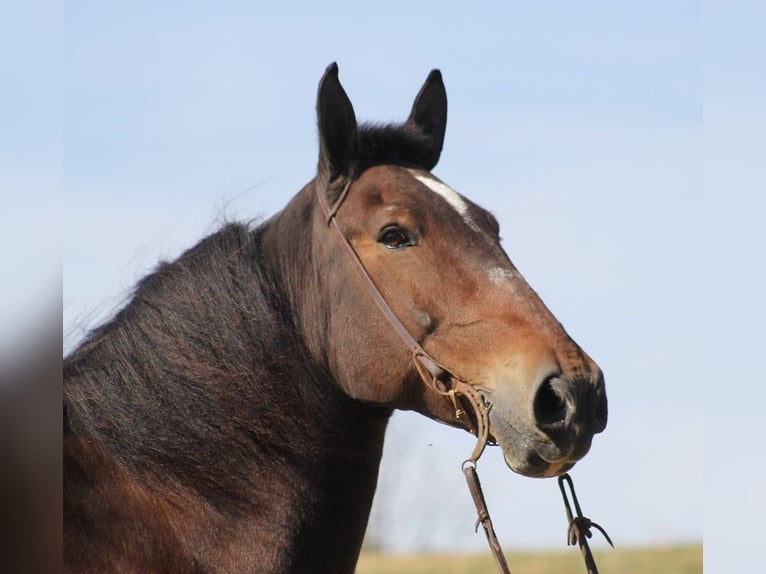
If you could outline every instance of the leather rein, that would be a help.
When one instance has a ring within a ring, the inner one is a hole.
[[[475,466],[487,444],[496,444],[490,437],[489,411],[491,407],[474,387],[456,376],[432,357],[412,336],[393,311],[367,271],[357,253],[339,227],[336,215],[347,196],[354,179],[350,177],[345,180],[341,193],[333,204],[329,205],[327,195],[330,184],[324,189],[319,185],[315,185],[318,203],[333,237],[361,279],[366,290],[395,332],[411,352],[414,365],[420,377],[429,388],[450,401],[455,411],[455,419],[478,438],[470,457],[462,463],[462,469],[478,514],[475,529],[482,525],[495,561],[501,573],[511,574],[501,546],[495,533]],[[603,528],[583,516],[574,489],[572,481],[567,473],[558,477],[559,485],[564,501],[569,525],[567,539],[569,545],[579,544],[589,574],[599,574],[587,541],[591,536],[590,527],[596,527],[612,545],[611,541]],[[565,482],[569,486],[578,516],[573,516],[564,486]]]

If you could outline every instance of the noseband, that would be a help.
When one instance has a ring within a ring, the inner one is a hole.
[[[473,386],[462,380],[432,357],[408,331],[391,308],[367,271],[357,253],[339,227],[336,215],[347,196],[354,179],[348,176],[336,201],[330,206],[327,199],[328,184],[324,189],[319,185],[315,185],[319,205],[334,238],[361,279],[366,290],[398,336],[411,351],[413,363],[420,377],[428,388],[449,400],[454,408],[456,421],[462,424],[468,431],[477,436],[477,442],[472,453],[462,466],[478,515],[475,528],[482,525],[498,568],[504,574],[511,574],[495,532],[483,494],[476,469],[476,465],[490,439],[489,411],[491,407]],[[591,537],[590,527],[595,527],[605,535],[611,545],[609,538],[601,527],[582,516],[571,479],[566,473],[559,476],[559,484],[564,500],[569,524],[568,535],[568,544],[579,544],[589,574],[599,574],[586,539]],[[573,518],[564,487],[565,480],[569,485],[578,515]],[[473,419],[465,412],[466,403]]]

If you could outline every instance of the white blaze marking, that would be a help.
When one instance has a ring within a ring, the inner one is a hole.
[[[476,228],[475,224],[468,218],[468,206],[459,193],[442,182],[428,176],[409,170],[413,177],[432,191],[447,201],[449,205],[455,209],[472,228]]]

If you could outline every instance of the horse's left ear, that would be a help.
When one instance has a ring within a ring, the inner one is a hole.
[[[433,69],[415,99],[410,115],[405,124],[416,128],[432,140],[432,148],[429,152],[427,160],[429,164],[424,166],[429,171],[437,164],[442,150],[446,128],[447,114],[447,97],[441,74],[438,69]]]
[[[332,63],[326,70],[319,84],[317,99],[317,116],[319,132],[320,146],[319,169],[322,174],[330,180],[340,175],[347,175],[356,152],[357,124],[354,110],[350,101],[338,78],[338,67],[336,63]]]

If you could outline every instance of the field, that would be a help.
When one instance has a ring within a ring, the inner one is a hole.
[[[594,552],[600,574],[701,574],[703,570],[702,545],[683,546],[614,550],[599,550]],[[490,554],[462,555],[439,554],[434,555],[389,556],[372,553],[363,553],[357,567],[356,574],[494,574],[498,571]],[[578,551],[573,548],[568,551],[548,553],[510,553],[506,556],[512,574],[585,574],[585,567]]]

